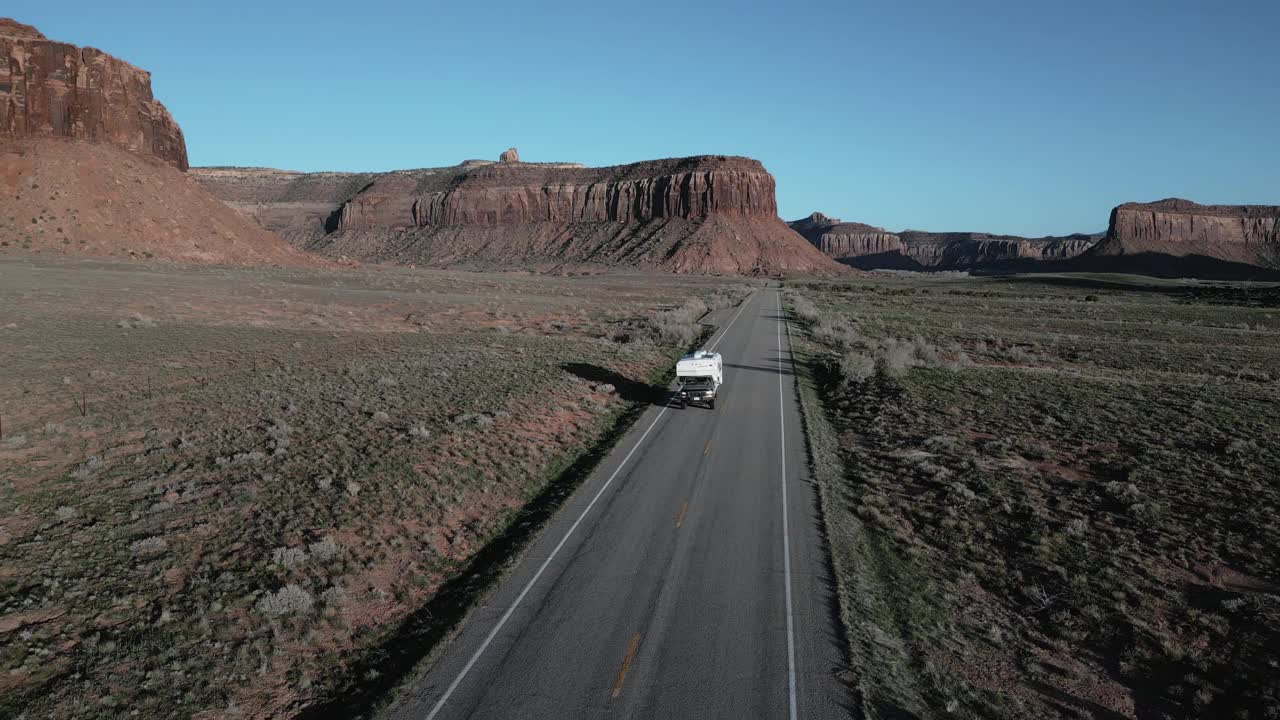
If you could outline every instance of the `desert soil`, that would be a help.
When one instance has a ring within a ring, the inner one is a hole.
[[[1174,282],[1112,276],[984,279],[950,275],[794,285],[790,300],[807,422],[852,658],[851,679],[865,717],[1080,718],[1260,718],[1280,716],[1280,354],[1280,287]]]
[[[612,432],[630,407],[610,381],[659,381],[674,357],[703,333],[697,317],[744,294],[742,280],[624,274],[564,277],[387,269],[234,268],[25,256],[0,258],[0,714],[6,717],[287,717],[325,702],[378,675],[378,650],[489,542],[522,519],[522,507]]]

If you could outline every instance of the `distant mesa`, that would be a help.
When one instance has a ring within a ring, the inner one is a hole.
[[[974,232],[933,232],[906,230],[895,233],[860,223],[846,223],[818,212],[789,224],[817,249],[842,263],[861,269],[960,270],[1011,272],[1123,272],[1175,277],[1270,278],[1280,269],[1280,206],[1244,205],[1201,205],[1185,199],[1172,198],[1150,203],[1126,203],[1113,208],[1106,233],[1030,238]]]
[[[187,176],[187,152],[182,132],[162,103],[153,98],[149,73],[98,50],[51,41],[31,26],[0,18],[0,52],[8,61],[0,66],[0,191],[6,199],[4,216],[0,218],[0,250],[116,256],[234,264],[310,264],[316,261],[232,211]]]
[[[313,252],[368,261],[441,265],[512,266],[536,267],[559,264],[600,264],[696,273],[750,274],[847,272],[777,218],[773,178],[758,161],[742,157],[712,155],[649,161],[593,169],[576,164],[516,162],[512,148],[496,163],[466,163],[450,167],[375,173],[304,173],[252,168],[195,168],[192,174],[215,195],[270,230]]]
[[[519,154],[516,148],[513,147],[508,149],[500,154],[499,161],[503,163],[515,163],[520,162]]]
[[[843,263],[862,269],[956,270],[988,268],[1013,261],[1028,260],[1059,260],[1074,257],[1086,251],[1101,236],[1080,234],[1061,237],[1030,238],[974,232],[955,232],[939,233],[911,230],[894,233],[883,228],[861,223],[848,223],[816,212],[807,217],[788,224],[823,253]]]
[[[1244,205],[1201,205],[1185,199],[1170,198],[1152,203],[1125,203],[1112,210],[1106,236],[1088,254],[1095,258],[1148,255],[1155,254],[1178,258],[1195,256],[1280,270],[1280,206]]]

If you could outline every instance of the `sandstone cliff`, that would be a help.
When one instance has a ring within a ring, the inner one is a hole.
[[[1280,206],[1234,205],[1201,205],[1187,200],[1172,198],[1152,203],[1125,203],[1112,210],[1107,234],[1089,254],[1094,257],[1125,256],[1149,254],[1177,257],[1197,256],[1230,262],[1280,269]]]
[[[32,27],[0,19],[0,48],[6,60],[0,66],[0,235],[0,252],[97,255],[233,264],[311,264],[318,261],[252,223],[210,195],[184,172],[188,164],[182,132],[162,105],[152,97],[148,73],[99,51],[50,41]]]
[[[978,269],[1020,260],[1062,260],[1080,255],[1097,240],[1097,236],[1079,234],[1061,237],[1028,238],[967,232],[939,233],[911,230],[894,233],[881,228],[861,223],[847,223],[820,213],[814,213],[808,217],[791,223],[791,227],[801,233],[820,251],[849,265],[864,269],[895,269],[942,270]]]
[[[1035,238],[968,232],[936,233],[908,230],[900,234],[906,247],[905,254],[921,266],[932,269],[964,269],[985,267],[1000,263],[1021,260],[1061,260],[1073,258],[1087,251],[1098,239],[1097,235],[1079,234]]]
[[[163,105],[153,98],[149,73],[98,50],[48,40],[35,29],[8,19],[0,20],[0,139],[15,141],[29,138],[52,137],[109,143],[142,155],[154,156],[182,170],[187,170],[187,154],[182,132]]]
[[[196,168],[194,175],[217,196],[266,226],[319,253],[378,261],[436,264],[544,265],[558,263],[620,264],[685,272],[717,273],[834,272],[841,269],[777,219],[773,179],[758,161],[740,157],[700,156],[598,168],[566,164],[470,161],[454,167],[371,174],[308,174],[256,169]]]
[[[847,223],[816,212],[806,218],[790,223],[791,227],[811,242],[818,250],[835,259],[849,259],[864,256],[900,252],[905,248],[899,236],[882,228],[860,223]]]

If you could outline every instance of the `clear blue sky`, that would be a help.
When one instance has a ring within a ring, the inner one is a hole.
[[[449,165],[517,146],[524,160],[607,164],[704,153],[741,154],[761,159],[777,180],[780,214],[789,220],[814,210],[897,229],[976,230],[1034,235],[1100,231],[1117,202],[1180,196],[1211,203],[1280,203],[1280,1],[1244,2],[1039,2],[793,2],[772,4],[653,2],[235,2],[179,3],[10,0],[3,11],[59,40],[98,47],[152,71],[155,91],[185,130],[192,164],[258,165],[304,170],[372,170]]]

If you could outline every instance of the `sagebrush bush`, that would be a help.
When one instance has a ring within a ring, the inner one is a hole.
[[[135,554],[144,557],[156,555],[164,552],[169,548],[168,543],[164,538],[156,536],[152,536],[133,542],[130,547],[131,551]]]
[[[334,559],[338,553],[339,547],[337,543],[330,537],[326,537],[318,541],[310,544],[308,548],[311,557],[316,561],[322,563],[328,562]]]
[[[77,479],[83,479],[87,478],[95,472],[101,467],[102,463],[101,459],[97,456],[90,456],[84,463],[79,466],[72,472],[72,476]]]
[[[796,294],[792,296],[792,307],[797,317],[802,320],[811,323],[817,321],[821,314],[818,309],[806,296]]]
[[[879,374],[890,377],[898,377],[915,364],[915,348],[913,344],[895,339],[890,339],[883,344],[876,357],[877,364],[876,369]]]
[[[824,316],[811,326],[814,337],[821,342],[840,349],[845,349],[859,347],[867,347],[872,344],[863,338],[851,323],[847,319],[839,318],[834,319]]]
[[[849,351],[842,356],[839,363],[840,374],[847,380],[864,381],[875,375],[876,365],[875,360],[869,356],[857,351]]]
[[[678,307],[661,311],[647,321],[646,329],[648,338],[658,344],[683,348],[692,345],[703,333],[703,328],[698,321],[710,311],[707,304],[698,298],[691,298]]]
[[[271,617],[277,617],[294,614],[302,614],[309,613],[314,605],[314,600],[309,592],[297,585],[290,583],[275,593],[268,593],[261,597],[256,605],[258,611]]]
[[[906,341],[893,338],[877,343],[864,339],[856,338],[856,332],[848,325],[831,324],[821,328],[827,322],[825,318],[814,326],[814,334],[827,343],[843,349],[853,346],[867,350],[847,349],[838,362],[841,375],[847,381],[864,381],[875,375],[883,377],[898,377],[912,367],[920,366],[933,367],[944,367],[944,361],[935,347],[919,337]]]
[[[307,558],[307,552],[301,548],[279,547],[273,550],[272,557],[272,564],[287,569],[296,567],[306,562]]]

